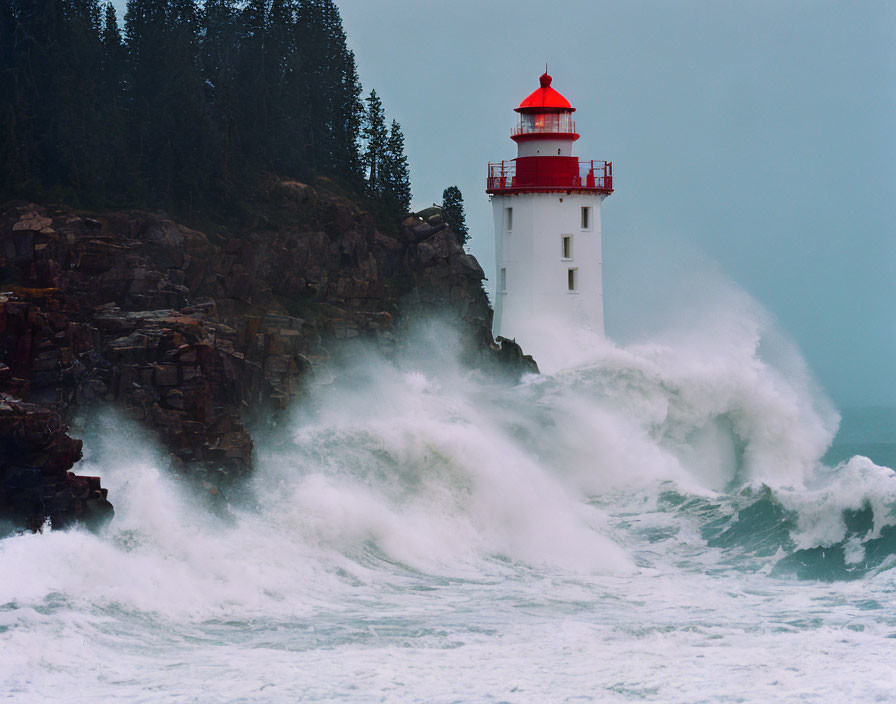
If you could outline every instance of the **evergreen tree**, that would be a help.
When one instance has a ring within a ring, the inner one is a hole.
[[[296,0],[271,0],[264,51],[265,63],[265,91],[268,97],[270,129],[267,135],[269,159],[266,167],[282,173],[303,174],[314,169],[304,156],[302,131],[309,112],[308,95],[299,94],[301,87],[295,72],[297,51],[296,18],[298,7]]]
[[[388,131],[384,110],[375,92],[362,101],[354,54],[349,50],[336,3],[327,0],[127,0],[124,41],[111,0],[0,0],[0,197],[50,198],[88,207],[126,205],[168,209],[174,214],[190,216],[231,204],[236,190],[252,188],[266,172],[305,179],[324,174],[386,202],[392,210],[406,208],[410,197],[403,137],[397,123]]]
[[[206,0],[201,19],[202,28],[199,48],[200,54],[200,67],[204,90],[204,106],[209,118],[208,152],[209,156],[207,167],[213,171],[212,176],[217,187],[225,192],[230,189],[235,173],[240,170],[240,160],[236,153],[239,133],[236,112],[239,95],[237,58],[241,42],[237,4],[236,0]]]
[[[167,127],[163,111],[163,96],[166,60],[164,46],[166,39],[166,24],[165,3],[154,0],[128,0],[125,16],[125,35],[127,40],[129,85],[126,98],[129,133],[127,150],[135,176],[135,182],[132,186],[137,201],[146,199],[146,204],[156,207],[161,203],[156,199],[165,196],[159,172],[165,167],[153,162],[161,158],[162,136]]]
[[[442,209],[445,220],[449,226],[458,236],[462,245],[466,244],[469,239],[469,232],[465,220],[465,214],[462,194],[460,190],[457,186],[450,186],[443,191]]]
[[[124,74],[127,57],[126,49],[124,45],[118,23],[117,14],[113,2],[107,2],[103,14],[103,18],[100,36],[102,45],[101,60],[101,81],[103,85],[104,99],[118,101],[123,85]]]
[[[95,77],[101,71],[103,52],[100,36],[101,14],[98,0],[69,0],[62,3],[61,20],[58,26],[59,72],[53,77],[54,95],[59,102],[55,107],[53,121],[60,169],[52,187],[63,193],[70,193],[74,201],[79,204],[88,200],[91,194],[100,195],[105,185],[102,134],[106,125],[105,115],[100,104],[101,93]]]
[[[121,60],[120,52],[122,47],[122,39],[117,19],[117,14],[113,2],[107,2],[104,9],[101,36],[104,47],[107,53],[116,59]]]
[[[364,155],[364,167],[366,171],[366,176],[368,192],[375,197],[383,194],[383,175],[381,171],[385,157],[388,135],[385,123],[385,113],[380,100],[374,89],[366,99],[366,109],[364,114],[363,135],[366,145]]]
[[[364,110],[361,98],[362,90],[356,68],[355,58],[352,52],[346,49],[341,58],[338,77],[340,89],[334,107],[333,127],[335,138],[335,150],[334,154],[338,171],[354,180],[362,175],[362,166],[358,140]]]
[[[96,192],[102,114],[98,101],[96,80],[101,52],[99,37],[99,7],[96,0],[20,0],[11,6],[7,2],[0,15],[0,31],[12,38],[0,52],[8,67],[4,72],[7,88],[0,97],[3,104],[4,139],[10,139],[1,166],[6,178],[2,182],[15,194],[42,197],[50,192],[78,203],[86,193]]]
[[[404,137],[398,122],[393,119],[391,126],[383,159],[382,170],[382,194],[388,205],[402,214],[406,214],[410,210],[411,192],[408,162],[404,152]]]
[[[126,22],[132,77],[131,113],[129,117],[134,140],[132,147],[150,199],[175,211],[193,213],[204,193],[208,193],[208,171],[204,165],[209,156],[209,132],[198,53],[199,10],[196,0],[129,0]]]
[[[270,136],[268,86],[265,45],[267,36],[267,0],[250,0],[244,4],[240,17],[243,33],[239,49],[237,79],[239,87],[234,115],[238,127],[241,150],[248,165],[269,160],[268,140]]]
[[[0,5],[0,193],[9,193],[13,191],[21,177],[19,173],[21,166],[17,150],[18,136],[15,123],[17,90],[16,83],[17,74],[14,58],[15,20],[12,4],[3,1]]]
[[[13,66],[13,45],[15,30],[15,17],[13,13],[13,7],[11,2],[0,3],[0,86],[7,87],[10,85],[9,78],[9,74]],[[0,95],[5,96],[9,94],[5,92]]]
[[[303,148],[303,160],[317,166],[321,171],[357,178],[361,171],[357,143],[358,132],[363,110],[360,98],[361,92],[352,52],[347,47],[346,39],[338,9],[332,0],[298,0],[296,15],[296,54],[294,65],[297,95],[304,100],[303,110],[306,115],[302,125],[300,142]]]
[[[325,100],[327,124],[326,131],[328,135],[325,166],[334,173],[357,174],[359,163],[357,143],[357,132],[363,108],[360,101],[361,89],[356,70],[354,56],[348,48],[338,8],[333,0],[318,0],[321,5],[321,11],[326,39],[327,55],[321,58],[326,71],[324,75]]]
[[[98,80],[99,86],[98,96],[103,113],[102,135],[103,139],[100,152],[101,170],[98,187],[102,190],[101,197],[91,198],[92,202],[106,201],[117,204],[128,204],[125,192],[134,181],[134,175],[129,166],[126,136],[128,119],[124,98],[127,87],[127,50],[123,43],[113,2],[107,2],[104,10],[100,34],[102,48]]]

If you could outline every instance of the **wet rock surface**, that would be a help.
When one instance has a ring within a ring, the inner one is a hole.
[[[32,530],[40,530],[48,518],[55,527],[63,527],[74,520],[96,523],[108,520],[112,514],[112,507],[98,477],[77,476],[69,471],[82,456],[82,442],[67,435],[59,414],[45,406],[23,402],[8,394],[0,393],[0,516]]]
[[[436,314],[448,320],[463,339],[457,341],[470,365],[513,377],[538,368],[512,342],[491,339],[491,312],[482,284],[483,270],[444,223],[438,208],[410,216],[393,233],[378,230],[373,217],[345,198],[296,182],[272,182],[262,194],[259,222],[237,233],[201,233],[161,216],[135,211],[87,215],[27,203],[0,208],[0,385],[4,440],[0,455],[3,483],[0,516],[12,516],[34,529],[49,515],[59,525],[111,508],[96,478],[78,478],[68,472],[80,455],[80,442],[67,437],[62,423],[78,409],[112,403],[156,432],[179,469],[213,489],[251,470],[253,444],[247,425],[260,415],[284,408],[311,383],[326,383],[333,376],[328,364],[337,348],[362,339],[388,355],[401,351],[413,320]],[[52,441],[24,429],[50,422]],[[50,454],[58,458],[43,466],[38,460]]]

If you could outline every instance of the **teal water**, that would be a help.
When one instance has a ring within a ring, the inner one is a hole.
[[[877,464],[889,467],[896,467],[896,406],[870,406],[868,407],[848,407],[841,410],[841,423],[831,447],[822,459],[826,464],[835,465],[845,461],[856,455],[864,455]]]

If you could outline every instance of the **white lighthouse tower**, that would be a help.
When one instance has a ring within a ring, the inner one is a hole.
[[[551,86],[552,77],[545,73],[540,78],[540,87],[514,108],[521,116],[510,137],[518,144],[517,159],[489,164],[487,191],[494,207],[497,276],[494,334],[516,339],[526,350],[536,353],[552,341],[543,339],[569,331],[586,330],[604,336],[601,239],[601,203],[613,190],[611,161],[582,161],[573,154],[573,144],[579,137],[572,114],[576,109]]]

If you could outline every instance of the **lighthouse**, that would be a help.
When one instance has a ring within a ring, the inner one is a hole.
[[[517,145],[517,158],[488,165],[487,190],[493,205],[497,269],[494,334],[516,339],[524,348],[537,354],[547,338],[582,330],[604,335],[601,239],[601,202],[613,192],[612,162],[579,159],[574,153],[574,142],[579,139],[573,115],[575,109],[551,84],[553,79],[545,72],[540,78],[540,86],[515,108],[520,117],[510,136]]]

